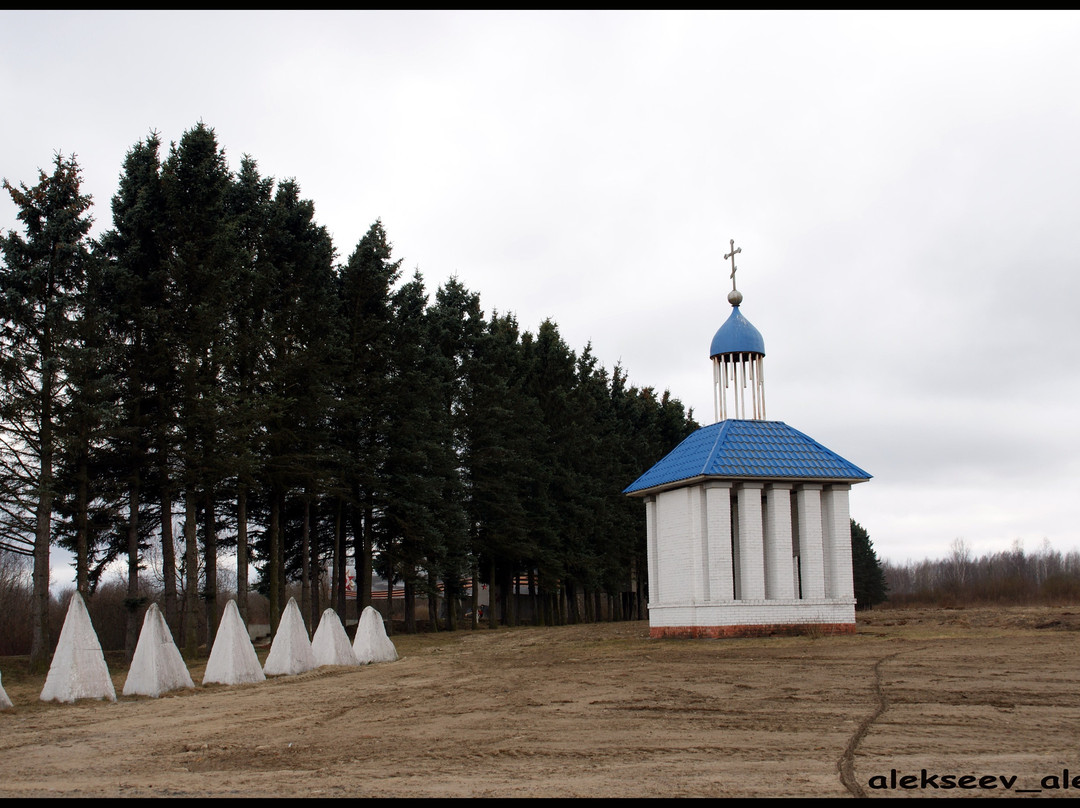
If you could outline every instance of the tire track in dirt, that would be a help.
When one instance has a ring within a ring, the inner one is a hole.
[[[880,658],[873,667],[874,679],[874,690],[877,701],[877,707],[860,724],[850,739],[837,765],[841,782],[853,796],[864,798],[868,796],[855,779],[853,760],[855,751],[859,744],[876,720],[884,713],[888,706],[888,701],[882,688],[880,667],[883,663],[901,654],[902,650]]]

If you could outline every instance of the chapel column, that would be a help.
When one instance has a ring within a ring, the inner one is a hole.
[[[821,599],[825,597],[824,564],[822,539],[821,498],[822,485],[818,484],[802,484],[796,490],[796,499],[802,594],[803,599]]]
[[[730,497],[732,482],[709,482],[704,484],[707,518],[707,544],[708,564],[707,568],[708,590],[711,601],[732,601],[734,597],[734,576],[731,538],[732,534]]]
[[[765,575],[762,509],[762,499],[763,483],[741,483],[737,493],[738,508],[738,559],[739,593],[740,599],[765,599]]]
[[[685,488],[687,516],[688,565],[685,570],[686,590],[683,594],[690,603],[708,602],[709,598],[708,528],[705,493],[701,486]]]
[[[769,599],[791,599],[795,597],[794,584],[794,570],[792,545],[791,502],[791,483],[773,483],[767,486],[764,540],[765,596]]]
[[[849,496],[850,484],[833,484],[825,487],[822,499],[823,548],[825,568],[826,598],[850,598],[854,596],[851,545],[851,534],[849,508]]]
[[[651,495],[644,497],[646,516],[647,544],[648,582],[648,600],[652,605],[661,602],[661,592],[658,562],[656,503],[656,496]]]

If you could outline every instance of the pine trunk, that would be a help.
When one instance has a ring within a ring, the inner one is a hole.
[[[515,628],[518,624],[518,597],[520,594],[520,585],[517,579],[518,577],[513,569],[510,569],[507,574],[506,619],[507,625]]]
[[[278,506],[279,517],[278,522],[278,539],[275,546],[277,554],[277,571],[276,584],[278,588],[279,618],[288,602],[285,552],[286,542],[285,518],[286,508],[286,490],[282,487],[278,492],[279,499]]]
[[[456,602],[457,598],[451,594],[450,587],[444,588],[444,596],[446,612],[446,619],[444,627],[446,631],[453,631],[456,627]]]
[[[438,618],[440,606],[437,584],[437,578],[432,570],[427,570],[428,586],[428,592],[429,630],[436,634],[439,630],[439,622]]]
[[[310,639],[311,631],[311,626],[316,625],[310,621],[311,611],[311,576],[310,553],[310,517],[311,507],[310,498],[305,494],[303,501],[303,512],[301,536],[301,613],[309,626],[308,631]]]
[[[84,600],[89,599],[89,520],[88,516],[89,498],[89,475],[87,454],[85,450],[80,452],[77,475],[76,516],[76,588]],[[83,440],[82,447],[86,446],[87,442]]]
[[[248,574],[248,564],[247,503],[247,489],[245,485],[240,484],[237,495],[237,605],[241,617],[246,625],[248,620],[248,593],[249,589]]]
[[[406,633],[412,634],[417,632],[415,612],[415,584],[411,578],[407,577],[403,581],[404,619],[404,629]]]
[[[498,601],[497,597],[496,576],[496,565],[493,557],[489,562],[489,590],[487,618],[487,627],[494,630],[497,626],[496,609]],[[498,591],[501,591],[501,586]]]
[[[193,485],[189,485],[185,493],[185,519],[184,526],[185,546],[184,581],[185,585],[184,598],[184,656],[188,661],[196,659],[198,649],[198,594],[199,572],[198,567],[197,516],[196,494]]]
[[[163,591],[165,618],[167,624],[174,637],[179,635],[179,616],[176,569],[175,546],[173,531],[173,520],[171,495],[166,488],[162,495],[160,507]]]
[[[471,622],[470,629],[477,630],[479,623],[479,617],[478,613],[479,607],[479,576],[476,568],[474,565],[471,582]]]
[[[277,629],[282,609],[278,588],[279,544],[281,539],[279,501],[275,487],[271,492],[270,500],[268,566],[267,573],[270,629],[272,636],[276,636]]]
[[[204,593],[207,634],[206,650],[208,655],[212,648],[218,623],[217,602],[217,534],[215,514],[215,501],[212,493],[207,493],[204,515],[204,551],[205,585]]]
[[[539,603],[538,599],[536,578],[532,569],[528,570],[528,593],[533,625],[543,625],[543,611]]]
[[[161,480],[160,510],[163,592],[165,619],[174,638],[179,637],[179,609],[178,602],[175,545],[173,532],[172,493],[163,438],[158,448],[158,469]]]
[[[53,505],[53,443],[52,410],[53,380],[51,375],[47,374],[43,377],[40,401],[40,456],[38,498],[34,552],[32,634],[30,661],[31,672],[42,672],[46,670],[51,652],[50,631],[49,627],[51,518]],[[51,354],[46,341],[41,350],[43,368]]]
[[[311,586],[311,600],[309,616],[309,625],[313,630],[317,627],[322,614],[321,601],[321,594],[322,566],[320,557],[318,535],[317,530],[311,539],[309,550],[310,554]],[[318,525],[317,516],[313,513],[310,518],[312,524]]]
[[[346,554],[344,504],[339,496],[336,503],[334,534],[334,552],[332,570],[332,598],[334,605],[343,624],[345,624],[347,612],[346,591]]]
[[[128,499],[129,513],[127,531],[128,582],[125,604],[126,621],[125,656],[128,662],[132,660],[137,643],[140,629],[141,605],[139,594],[139,487],[138,472],[136,472],[129,484]]]
[[[356,610],[358,620],[365,606],[370,605],[370,576],[369,574],[367,588],[363,584],[363,571],[365,554],[364,526],[360,513],[359,506],[353,505],[350,509],[353,534],[354,577]],[[365,588],[368,590],[365,603]]]
[[[358,617],[363,608],[371,605],[371,590],[372,566],[374,509],[372,492],[368,491],[366,495],[366,502],[363,526],[363,537],[362,554],[356,564],[357,582],[357,589],[360,607],[358,611]]]

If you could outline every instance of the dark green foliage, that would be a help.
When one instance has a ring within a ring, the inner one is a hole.
[[[478,336],[468,372],[469,380],[463,411],[466,449],[463,461],[472,547],[481,578],[489,585],[524,568],[527,559],[536,557],[538,550],[529,531],[530,492],[540,473],[532,448],[536,443],[540,419],[539,403],[525,393],[525,359],[517,322],[513,316],[493,314],[484,331]]]
[[[474,368],[476,343],[485,328],[478,295],[468,290],[454,277],[436,291],[434,304],[428,310],[428,347],[433,361],[430,382],[438,390],[433,403],[437,410],[435,438],[438,447],[434,453],[440,484],[436,513],[442,528],[441,552],[431,559],[443,582],[447,597],[457,597],[463,592],[462,581],[471,574],[474,562],[466,520],[467,493],[464,484],[462,465],[467,451],[467,427],[465,410],[470,386],[469,371]],[[448,627],[453,628],[453,614],[448,612]]]
[[[381,474],[386,462],[386,427],[392,405],[389,395],[391,347],[393,343],[391,294],[400,274],[400,261],[392,260],[392,246],[380,221],[376,221],[362,238],[338,276],[337,308],[340,328],[336,356],[335,407],[333,412],[332,437],[340,463],[339,487],[346,498],[348,521],[351,526],[357,583],[358,611],[369,605],[376,509],[380,507]]]
[[[0,480],[2,541],[21,535],[31,548],[38,489],[54,491],[57,520],[45,534],[77,551],[80,586],[90,588],[104,563],[127,556],[132,614],[143,605],[137,578],[150,542],[160,543],[166,618],[188,655],[195,653],[197,626],[212,640],[217,618],[217,556],[236,546],[242,614],[249,561],[259,572],[256,588],[270,597],[272,627],[283,609],[287,581],[302,581],[305,617],[317,622],[319,577],[325,565],[332,567],[334,606],[343,606],[342,570],[356,564],[359,608],[369,605],[372,570],[414,593],[455,597],[476,577],[491,588],[501,620],[514,622],[513,581],[529,578],[537,621],[595,620],[602,594],[614,605],[608,616],[643,616],[644,524],[641,504],[620,491],[697,426],[674,398],[629,386],[621,367],[608,372],[587,347],[575,353],[549,319],[534,332],[521,331],[513,315],[484,315],[479,296],[452,277],[429,299],[420,272],[404,282],[381,220],[372,225],[344,264],[337,266],[333,243],[295,181],[264,178],[249,155],[233,175],[212,129],[200,123],[171,145],[163,162],[157,133],[135,144],[126,156],[112,205],[112,226],[89,253],[87,201],[77,194],[77,166],[57,158],[57,174],[36,190],[7,188],[21,205],[31,239],[5,238],[3,318],[4,429],[34,418],[50,426],[57,482],[42,488],[7,451]],[[38,294],[45,236],[67,222],[53,302],[23,311],[18,307]],[[58,384],[48,418],[40,420],[41,398],[11,395],[20,376]],[[62,346],[45,355],[26,316],[46,313]],[[182,501],[183,551],[176,557],[173,545],[174,500]],[[445,624],[452,629],[460,615],[451,607]]]
[[[172,146],[162,172],[167,250],[166,267],[166,300],[160,326],[170,344],[169,357],[177,375],[179,451],[185,485],[192,491],[200,485],[213,487],[215,477],[222,476],[219,429],[224,405],[220,375],[228,361],[228,308],[237,291],[235,282],[240,258],[232,220],[226,213],[232,179],[222,150],[218,147],[213,130],[200,123]]]
[[[169,356],[176,375],[176,439],[173,450],[177,457],[184,502],[184,565],[186,572],[184,650],[189,657],[196,653],[198,570],[198,526],[203,526],[203,593],[211,635],[216,626],[216,537],[212,517],[220,488],[230,471],[224,430],[228,420],[222,378],[230,359],[229,305],[235,294],[241,254],[228,204],[233,179],[212,129],[200,123],[174,143],[161,171],[165,214],[164,237],[166,244],[166,301],[160,326],[169,345]],[[208,518],[199,519],[199,508],[209,508]]]
[[[161,524],[160,511],[151,517],[143,506],[148,493],[161,503],[160,475],[153,475],[150,457],[151,447],[170,440],[171,412],[163,406],[171,389],[171,368],[164,329],[160,326],[164,310],[166,275],[165,214],[159,153],[160,141],[155,133],[133,146],[126,156],[117,194],[112,199],[113,227],[102,236],[97,253],[101,278],[88,285],[88,298],[100,313],[107,376],[112,386],[111,411],[106,417],[107,446],[106,461],[115,471],[95,473],[94,495],[116,503],[112,511],[127,510],[123,526],[115,515],[114,528],[106,537],[98,561],[90,573],[92,587],[103,568],[123,552],[128,556],[128,603],[138,600],[140,557],[148,542],[150,528]],[[128,616],[127,651],[133,653],[141,616],[135,608]],[[172,586],[166,593],[166,613],[175,626],[175,592]],[[171,556],[167,579],[173,584]],[[92,559],[98,547],[92,542],[89,548]],[[110,483],[120,490],[109,492]]]
[[[851,537],[854,589],[856,600],[856,608],[860,610],[871,609],[874,605],[884,602],[888,597],[888,589],[883,568],[877,556],[868,533],[863,527],[852,519],[851,524]]]
[[[320,460],[328,438],[326,416],[330,403],[332,370],[328,353],[332,338],[333,292],[333,247],[326,229],[315,223],[313,203],[300,199],[297,183],[290,180],[280,183],[271,205],[263,247],[266,260],[261,269],[259,282],[267,290],[261,299],[263,328],[258,365],[258,431],[262,437],[260,479],[270,487],[271,496],[316,495],[327,485],[327,473]],[[283,532],[272,536],[271,568],[277,575],[277,596],[271,598],[272,623],[284,607],[284,585],[289,565],[301,570],[310,559],[307,547],[295,541],[287,545]]]
[[[77,363],[93,354],[79,351],[79,298],[84,289],[89,261],[90,198],[81,192],[81,173],[75,158],[56,154],[52,175],[40,172],[38,185],[14,187],[5,178],[3,186],[19,209],[17,216],[25,231],[25,237],[11,230],[0,241],[4,262],[0,272],[0,471],[5,478],[0,516],[8,529],[34,548],[34,596],[31,667],[42,669],[50,651],[48,617],[50,564],[49,558],[56,494],[55,469],[66,441],[76,440],[81,428],[68,428],[75,419],[97,417],[73,401],[69,381],[81,373]]]

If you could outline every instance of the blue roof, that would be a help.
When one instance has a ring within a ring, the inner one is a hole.
[[[764,342],[760,333],[741,313],[737,304],[727,319],[713,337],[710,350],[710,359],[720,354],[735,353],[755,353],[764,356]]]
[[[780,421],[737,420],[728,419],[697,430],[622,492],[632,494],[701,477],[805,481],[843,481],[858,482],[870,479],[871,475],[800,432]]]

